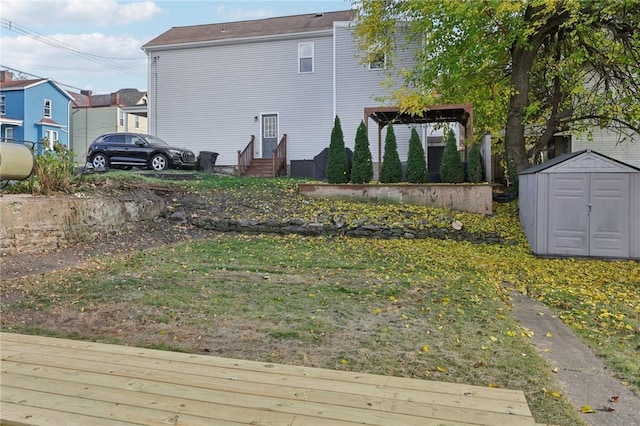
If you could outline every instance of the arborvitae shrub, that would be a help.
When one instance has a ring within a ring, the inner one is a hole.
[[[373,179],[373,167],[366,126],[362,120],[356,132],[354,152],[352,159],[352,165],[350,177],[350,182],[359,184],[368,183]]]
[[[429,181],[429,177],[427,167],[424,150],[416,129],[412,127],[411,136],[409,142],[409,147],[407,165],[407,181],[411,183],[425,183]]]
[[[468,154],[467,173],[469,182],[474,183],[480,183],[483,179],[483,168],[481,155],[478,143],[473,145]]]
[[[393,126],[389,123],[387,130],[385,141],[383,161],[381,168],[380,183],[396,183],[402,181],[402,165],[397,150],[396,138],[393,130]]]
[[[455,134],[450,128],[446,136],[447,139],[440,167],[440,171],[441,181],[445,183],[459,183],[464,182],[465,173],[464,172],[464,167],[457,149]]]
[[[344,139],[339,117],[336,115],[331,135],[331,139],[329,149],[327,164],[327,182],[333,184],[345,183],[348,182],[347,165],[347,159],[345,150]]]

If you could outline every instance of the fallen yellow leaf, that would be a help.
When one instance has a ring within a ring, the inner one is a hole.
[[[585,405],[581,407],[581,412],[584,413],[594,413],[596,412],[592,407],[588,405]]]

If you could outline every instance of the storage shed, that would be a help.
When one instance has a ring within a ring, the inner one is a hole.
[[[640,169],[589,150],[585,150],[562,155],[519,173],[519,216],[532,251],[539,255],[579,256],[640,259]]]

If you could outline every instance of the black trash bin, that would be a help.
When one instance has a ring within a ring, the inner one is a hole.
[[[200,154],[200,171],[208,173],[214,173],[214,168],[217,158],[219,154],[215,152],[201,151]]]

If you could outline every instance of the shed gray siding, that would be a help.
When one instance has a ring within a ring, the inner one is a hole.
[[[523,172],[520,176],[520,219],[533,253],[544,255],[585,256],[619,258],[640,258],[640,170],[591,151],[567,154]]]
[[[279,118],[278,138],[287,133],[288,141],[288,159],[302,159],[328,145],[333,119],[332,93],[333,65],[333,46],[331,33],[306,39],[300,37],[283,40],[228,44],[190,49],[181,48],[150,52],[150,131],[172,144],[189,148],[195,151],[213,151],[219,153],[218,164],[237,165],[237,151],[247,145],[252,134],[256,136],[256,148],[259,149],[260,121],[253,118],[263,113],[277,113]],[[298,73],[298,42],[314,42],[314,73]]]

